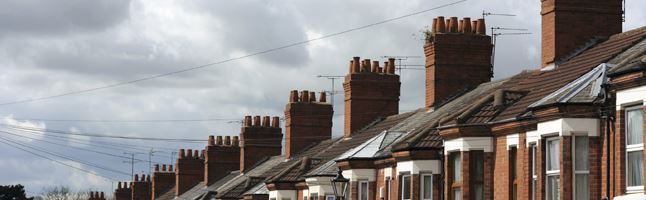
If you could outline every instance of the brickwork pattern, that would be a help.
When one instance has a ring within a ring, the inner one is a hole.
[[[146,176],[145,174],[142,174],[139,180],[138,175],[135,175],[134,179],[136,179],[131,183],[132,189],[131,188],[132,195],[132,200],[150,200],[151,198],[151,181],[150,176]]]
[[[178,196],[182,194],[190,189],[194,186],[203,181],[205,172],[204,167],[205,167],[204,160],[204,154],[199,155],[199,151],[197,150],[194,151],[190,149],[186,150],[181,148],[178,153],[178,158],[176,162],[176,186],[175,195]]]
[[[300,97],[297,90],[293,90],[290,94],[290,100],[285,109],[285,127],[286,131],[285,140],[285,153],[287,158],[291,158],[295,154],[316,143],[325,140],[330,139],[332,134],[332,125],[333,109],[331,104],[326,103],[326,96],[324,92],[322,93],[318,102],[316,100],[315,92],[301,91]]]
[[[115,189],[115,191],[114,196],[115,200],[131,200],[132,198],[132,194],[131,190],[130,183],[126,182],[118,182],[117,189]]]
[[[282,130],[279,123],[279,117],[272,117],[270,122],[270,116],[264,116],[261,123],[261,116],[255,116],[252,124],[251,116],[246,116],[240,133],[241,139],[239,156],[239,169],[244,172],[249,170],[249,168],[261,160],[271,156],[281,155],[282,146],[281,144],[283,135],[282,134]],[[221,160],[226,160],[226,157]]]
[[[171,164],[168,169],[166,164],[161,166],[161,169],[159,164],[155,165],[155,170],[153,174],[152,181],[152,192],[151,197],[156,198],[160,196],[170,189],[174,188],[175,180],[176,177],[175,174]]]

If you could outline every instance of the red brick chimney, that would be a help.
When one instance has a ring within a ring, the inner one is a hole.
[[[158,198],[160,196],[165,193],[169,190],[172,189],[175,183],[175,177],[176,179],[175,173],[173,170],[172,165],[169,165],[167,169],[167,165],[162,165],[161,170],[159,164],[156,164],[152,179],[152,195],[154,199]]]
[[[88,200],[106,200],[103,192],[91,191],[90,191]]]
[[[132,194],[130,184],[127,182],[118,182],[118,184],[117,188],[114,193],[115,200],[131,200],[132,198]]]
[[[376,119],[396,114],[398,114],[400,89],[400,84],[399,76],[395,74],[394,58],[385,63],[383,68],[379,66],[379,62],[375,61],[371,63],[370,59],[366,59],[361,62],[359,57],[355,57],[350,62],[350,67],[349,74],[346,75],[343,85],[344,89],[345,100],[344,137],[350,137],[352,133],[364,127]]]
[[[542,68],[550,68],[559,63],[564,58],[574,53],[588,42],[595,37],[607,37],[622,32],[622,0],[599,0],[595,1],[587,0],[541,0],[542,31],[542,54],[541,56]]]
[[[203,153],[200,157],[198,150],[192,151],[194,150],[189,149],[185,151],[184,149],[180,149],[178,153],[178,158],[176,162],[176,186],[175,195],[178,196],[184,193],[203,180],[205,172],[204,167],[204,157]]]
[[[240,163],[240,149],[238,141],[238,136],[224,136],[224,142],[222,136],[215,137],[211,135],[208,140],[208,145],[206,146],[205,165],[204,182],[208,185],[215,183],[218,180],[225,176],[232,171],[238,170]]]
[[[150,200],[151,198],[151,181],[150,176],[146,176],[145,174],[142,174],[139,180],[138,175],[135,174],[135,179],[131,184],[132,188],[131,193],[132,191],[132,200]]]
[[[457,17],[452,17],[446,20],[441,16],[433,19],[433,28],[431,34],[427,35],[426,42],[424,49],[426,60],[426,109],[431,110],[441,105],[452,97],[468,89],[475,88],[481,83],[490,82],[492,75],[491,55],[492,51],[491,37],[486,35],[486,28],[484,19],[480,19],[472,21],[468,16],[459,21]]]
[[[262,119],[262,124],[260,116],[253,117],[253,124],[251,116],[246,116],[244,119],[240,134],[241,140],[241,150],[239,160],[239,169],[242,173],[248,170],[255,164],[265,158],[272,156],[281,155],[282,146],[281,145],[283,135],[280,126],[279,117],[273,117],[270,124],[270,117],[265,115]]]
[[[306,90],[300,92],[300,97],[297,89],[290,92],[290,99],[285,109],[285,124],[286,132],[285,143],[286,145],[285,150],[286,158],[290,158],[295,154],[301,151],[308,146],[314,143],[325,140],[330,139],[332,134],[331,130],[332,126],[333,109],[331,104],[326,103],[326,96],[323,91],[318,102],[316,100],[315,92],[310,92]]]

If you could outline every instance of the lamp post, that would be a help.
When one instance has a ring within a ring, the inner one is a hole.
[[[331,181],[334,194],[335,194],[336,200],[344,200],[348,187],[349,180],[344,177],[343,178],[342,171],[338,170],[336,177],[334,177]]]

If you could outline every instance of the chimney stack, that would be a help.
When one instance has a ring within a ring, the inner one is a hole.
[[[189,149],[185,150],[181,148],[176,163],[175,195],[178,196],[189,190],[191,188],[201,182],[204,178],[205,171],[204,169],[205,165],[204,159],[199,158],[199,155],[194,155],[193,150]]]
[[[281,144],[283,136],[281,132],[282,130],[279,125],[279,117],[273,117],[271,121],[269,116],[265,116],[263,119],[264,123],[260,124],[261,123],[249,125],[246,122],[241,129],[240,138],[241,141],[240,146],[240,154],[237,159],[239,162],[238,168],[242,173],[250,169],[250,167],[267,157],[272,156],[280,155],[282,147]],[[290,94],[290,100],[296,100],[294,94]],[[260,122],[260,116],[256,116],[256,117]],[[249,118],[248,115],[245,119]]]
[[[175,173],[172,169],[172,165],[169,165],[169,169],[165,164],[161,166],[161,170],[159,164],[155,164],[155,171],[153,172],[152,183],[152,196],[155,200],[156,199],[160,196],[165,193],[169,190],[172,189],[175,183],[175,179],[176,179]]]
[[[344,137],[351,137],[352,133],[362,128],[377,119],[397,114],[399,109],[400,84],[399,76],[395,74],[394,58],[390,58],[384,65],[384,71],[380,73],[377,65],[376,72],[369,70],[371,64],[369,59],[365,59],[362,63],[362,67],[358,70],[357,64],[361,58],[355,56],[351,62],[351,70],[346,76],[343,84],[345,99],[345,104]]]
[[[118,182],[117,188],[114,193],[115,200],[131,200],[132,198],[132,194],[130,184],[127,182]]]
[[[211,185],[232,171],[238,170],[239,165],[240,149],[237,136],[232,137],[228,136],[223,137],[217,135],[215,144],[209,144],[205,149],[204,156],[204,165],[205,169],[203,178],[206,185]],[[244,123],[247,123],[251,124],[251,117],[245,118]],[[215,136],[209,136],[210,138]]]
[[[140,178],[141,179],[137,179],[137,175],[135,175],[135,180],[131,183],[132,187],[131,191],[132,193],[132,199],[135,200],[147,200],[151,199],[151,183],[148,175],[148,179],[145,174],[142,174]]]
[[[595,1],[573,0],[541,0],[541,13],[542,17],[541,38],[541,53],[542,69],[549,69],[554,67],[560,63],[563,59],[572,54],[592,39],[596,37],[606,38],[614,34],[622,32],[622,0],[603,0]]]
[[[458,17],[451,17],[449,21],[449,29],[445,27],[443,16],[439,16],[434,21],[434,26],[432,29],[432,34],[427,37],[424,47],[426,58],[426,101],[425,106],[427,110],[433,110],[444,103],[451,98],[465,91],[477,87],[480,83],[490,82],[492,75],[492,69],[491,60],[492,46],[490,36],[485,35],[486,28],[484,19],[474,20],[472,24],[470,18],[466,17],[458,21]]]
[[[286,130],[285,145],[285,154],[286,158],[290,158],[297,153],[314,143],[321,141],[326,140],[331,138],[331,134],[333,111],[332,105],[327,103],[325,92],[321,92],[320,100],[317,103],[314,92],[309,92],[310,101],[299,101],[287,103],[285,110],[285,126]],[[303,94],[308,94],[307,90],[300,92]],[[290,93],[298,93],[298,91],[294,90]]]

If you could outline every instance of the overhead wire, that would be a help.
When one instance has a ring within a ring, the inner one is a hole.
[[[195,70],[217,65],[246,58],[264,54],[305,44],[324,39],[333,37],[360,30],[394,21],[435,10],[455,5],[466,1],[468,0],[460,0],[444,4],[431,8],[395,17],[357,27],[348,29],[314,38],[288,44],[281,46],[260,51],[244,55],[218,61],[197,66],[169,72],[145,77],[127,81],[115,83],[97,87],[68,92],[52,95],[5,102],[0,103],[0,106],[2,106],[32,102],[72,95],[85,93],[100,90],[122,86],[159,78],[173,75]]]

